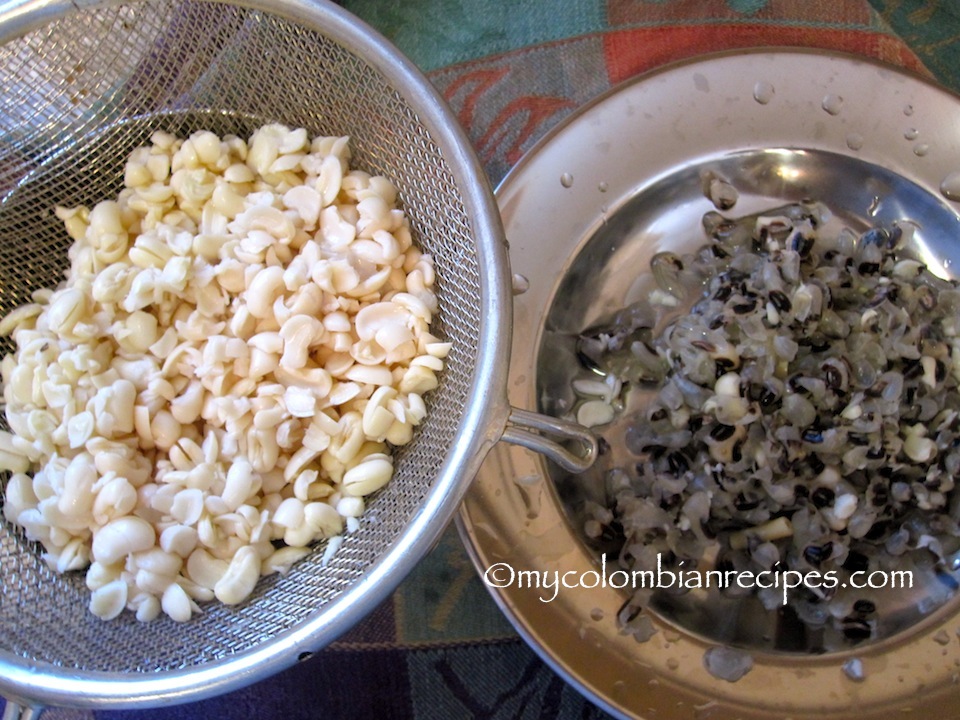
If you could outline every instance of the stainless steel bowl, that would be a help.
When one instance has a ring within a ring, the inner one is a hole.
[[[787,49],[721,54],[662,68],[624,84],[582,109],[542,140],[507,177],[497,191],[515,271],[528,278],[529,291],[515,299],[514,349],[508,386],[510,401],[561,415],[572,406],[570,380],[576,368],[574,336],[641,297],[651,256],[661,250],[689,250],[702,244],[701,216],[715,207],[702,192],[701,174],[711,172],[731,182],[741,193],[733,214],[744,215],[807,197],[825,202],[843,222],[861,228],[895,219],[918,225],[913,250],[941,275],[955,278],[960,256],[960,206],[952,186],[960,165],[960,100],[925,79],[863,58]],[[950,586],[928,577],[909,593],[884,595],[883,637],[875,643],[822,645],[750,602],[722,601],[702,593],[657,596],[652,613],[656,634],[645,643],[619,631],[616,614],[629,595],[602,582],[602,550],[583,533],[583,500],[607,500],[595,475],[571,476],[516,448],[498,447],[487,457],[457,519],[463,535],[496,600],[519,631],[552,667],[598,704],[618,716],[641,718],[876,718],[957,715],[960,656],[958,601]],[[752,654],[753,670],[733,684],[714,676],[703,665],[706,651],[734,645]],[[569,582],[598,579],[596,588],[530,587],[531,575],[510,577],[505,567],[538,573],[542,583],[566,574]],[[863,679],[858,681],[852,664],[862,662]],[[614,428],[610,453],[619,454]]]

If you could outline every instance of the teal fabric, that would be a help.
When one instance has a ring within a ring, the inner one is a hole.
[[[497,54],[578,35],[601,31],[605,26],[605,4],[600,0],[573,2],[569,0],[507,0],[490,2],[469,0],[424,0],[417,2],[405,2],[401,0],[344,0],[343,6],[376,28],[401,49],[422,70],[427,71],[473,59],[481,47],[484,54]]]
[[[872,6],[897,34],[920,58],[931,72],[947,86],[956,90],[960,88],[960,4],[954,0],[870,0]]]

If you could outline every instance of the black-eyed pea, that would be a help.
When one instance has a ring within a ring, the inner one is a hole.
[[[250,546],[244,546],[239,548],[230,563],[226,572],[214,586],[214,591],[216,598],[225,604],[230,605],[240,603],[251,594],[260,576],[260,570],[261,560],[257,550]]]
[[[126,581],[120,579],[116,579],[93,590],[90,597],[89,609],[92,614],[104,620],[110,620],[119,616],[126,606],[127,601],[128,587]]]
[[[251,525],[249,535],[249,542],[258,548],[261,558],[264,559],[270,555],[274,548],[271,544],[273,537],[274,526],[271,525],[269,514],[263,511],[258,511],[258,518],[256,522]]]
[[[422,297],[409,292],[401,292],[391,296],[391,302],[395,303],[408,310],[410,314],[428,324],[431,322],[433,313],[436,310],[427,303],[434,297],[431,292]]]
[[[353,366],[355,362],[349,351],[352,347],[354,341],[352,337],[349,333],[334,333],[334,341],[335,345],[341,345],[340,338],[344,339],[346,345],[344,350],[338,350],[335,346],[333,352],[325,359],[324,368],[333,378],[342,378],[347,371]]]
[[[313,529],[305,523],[298,526],[285,529],[282,536],[282,540],[287,546],[301,548],[306,547],[316,539]]]
[[[254,318],[263,319],[273,316],[274,301],[283,293],[285,288],[283,280],[283,268],[278,266],[262,268],[249,279],[244,296],[246,303],[247,310]]]
[[[299,185],[286,191],[282,197],[284,206],[295,211],[303,224],[308,229],[314,229],[317,225],[322,205],[322,195],[313,187],[306,185]]]
[[[405,397],[405,415],[404,419],[414,425],[420,424],[426,416],[427,412],[426,406],[422,396],[417,393],[408,393]],[[401,419],[398,413],[398,419]]]

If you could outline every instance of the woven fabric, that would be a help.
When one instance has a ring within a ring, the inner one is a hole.
[[[960,6],[946,2],[910,0],[507,0],[345,0],[342,4],[378,29],[425,71],[455,111],[495,184],[549,130],[578,107],[625,79],[665,63],[707,52],[753,46],[798,46],[824,48],[874,57],[934,77],[952,89],[960,90]],[[330,647],[274,677],[225,696],[188,705],[126,711],[49,710],[46,719],[178,720],[182,718],[377,718],[381,720],[416,718],[603,718],[607,715],[582,698],[528,648],[501,614],[478,577],[452,528],[388,601]]]

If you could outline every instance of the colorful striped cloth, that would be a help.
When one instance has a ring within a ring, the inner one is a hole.
[[[954,89],[960,89],[960,4],[941,0],[653,0],[344,0],[342,4],[377,28],[426,72],[457,113],[495,185],[543,134],[579,106],[627,78],[664,63],[707,52],[754,46],[807,46],[867,55],[929,75]],[[113,718],[131,720],[198,718],[322,718],[326,720],[414,718],[603,718],[608,716],[579,695],[529,649],[502,616],[478,578],[452,528],[389,600],[332,646],[279,675],[234,693],[194,704],[133,711],[49,710],[46,719]]]

